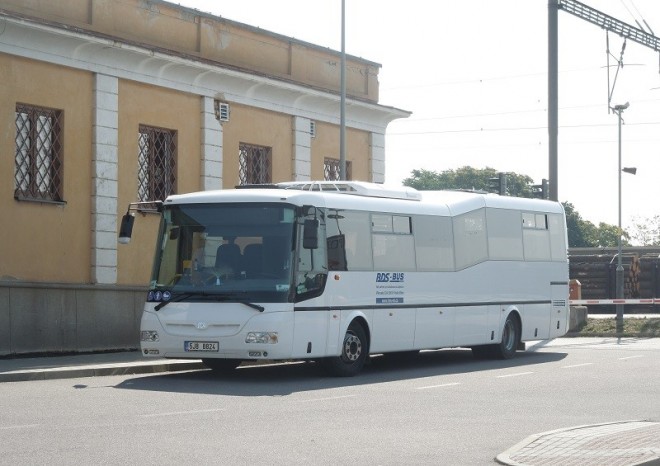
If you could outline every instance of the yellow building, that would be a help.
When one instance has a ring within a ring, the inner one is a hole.
[[[130,201],[162,199],[170,194],[232,187],[238,184],[336,178],[339,159],[340,53],[319,46],[159,0],[0,0],[0,135],[0,210],[6,222],[0,235],[0,354],[137,348],[139,321],[150,271],[157,218],[141,219],[130,248],[117,247],[118,222]],[[385,172],[384,135],[389,121],[410,116],[408,112],[378,104],[378,64],[348,55],[346,69],[346,154],[348,178],[383,183]]]

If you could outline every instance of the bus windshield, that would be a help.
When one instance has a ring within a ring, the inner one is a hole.
[[[295,209],[287,205],[262,203],[258,204],[191,204],[166,206],[163,214],[158,245],[150,287],[151,291],[167,294],[173,301],[211,296],[241,301],[288,302],[293,274]]]

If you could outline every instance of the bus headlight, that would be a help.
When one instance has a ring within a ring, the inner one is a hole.
[[[149,330],[145,331],[141,331],[140,334],[140,340],[144,342],[155,342],[159,341],[159,336],[157,331],[152,331]]]
[[[245,339],[245,343],[255,343],[270,344],[274,344],[278,343],[278,332],[248,332]]]

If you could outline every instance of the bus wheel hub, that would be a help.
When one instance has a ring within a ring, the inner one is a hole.
[[[344,344],[344,352],[346,359],[352,362],[358,359],[362,351],[362,344],[360,340],[357,336],[353,335],[347,335]]]

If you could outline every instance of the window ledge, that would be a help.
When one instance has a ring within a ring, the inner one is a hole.
[[[65,201],[60,201],[44,199],[34,198],[23,196],[24,195],[15,194],[14,199],[21,202],[30,202],[44,204],[58,205],[63,206],[68,203]]]

